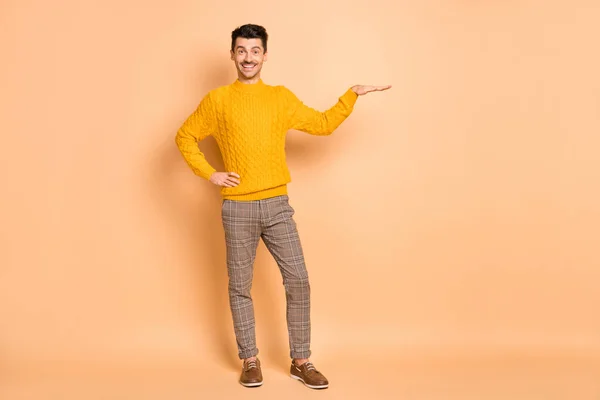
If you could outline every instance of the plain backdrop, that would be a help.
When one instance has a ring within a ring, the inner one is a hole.
[[[360,97],[353,113],[331,137],[317,137],[291,130],[288,135],[287,154],[292,177],[289,192],[305,253],[312,288],[313,360],[334,378],[337,366],[366,356],[374,368],[386,364],[392,381],[395,360],[425,357],[573,357],[598,363],[600,352],[600,229],[600,57],[598,51],[600,5],[594,0],[461,1],[457,0],[249,1],[134,0],[82,1],[3,0],[0,4],[0,130],[1,134],[0,281],[0,358],[6,398],[34,398],[17,388],[35,388],[33,375],[102,370],[134,371],[138,368],[209,370],[223,387],[234,387],[239,367],[228,301],[224,243],[218,188],[191,173],[174,144],[175,132],[208,91],[237,79],[229,54],[231,30],[245,23],[264,24],[270,35],[263,79],[267,84],[287,86],[308,105],[325,111],[353,84],[393,84],[392,90]],[[278,268],[261,242],[256,263],[253,291],[260,358],[285,379],[288,357],[284,288]],[[199,145],[214,166],[223,168],[217,145],[211,137]],[[358,386],[340,398],[369,391],[348,372],[348,382]],[[392,385],[378,397],[397,398]],[[198,382],[214,379],[198,373]],[[336,399],[333,385],[326,395]]]

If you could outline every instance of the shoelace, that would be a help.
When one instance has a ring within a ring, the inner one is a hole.
[[[251,360],[246,363],[246,371],[247,371],[253,368],[257,368],[257,364],[255,360]]]
[[[315,370],[316,372],[316,369],[312,363],[311,362],[307,362],[305,363],[307,371]]]
[[[305,366],[307,375],[313,371],[316,373],[318,373],[318,371],[311,362],[307,362],[302,365]],[[297,368],[299,368],[298,366]]]

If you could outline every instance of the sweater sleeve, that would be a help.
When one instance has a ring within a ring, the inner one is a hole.
[[[355,92],[349,89],[340,97],[335,105],[326,111],[321,112],[305,105],[288,89],[284,88],[286,98],[288,106],[289,129],[294,129],[315,135],[330,135],[352,112],[358,96]]]
[[[208,180],[212,174],[216,171],[208,162],[198,146],[198,142],[211,135],[214,131],[216,122],[215,117],[213,101],[209,92],[202,100],[196,109],[185,121],[179,129],[175,137],[175,141],[178,148],[189,166],[195,174]]]

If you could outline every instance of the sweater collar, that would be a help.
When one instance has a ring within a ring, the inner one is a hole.
[[[261,78],[257,83],[252,84],[246,83],[241,82],[239,79],[235,79],[237,80],[233,83],[233,87],[237,90],[247,93],[260,93],[266,86],[262,80]]]

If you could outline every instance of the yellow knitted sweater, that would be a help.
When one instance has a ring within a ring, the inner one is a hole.
[[[209,92],[202,100],[195,111],[188,117],[176,134],[175,141],[184,158],[196,175],[208,179],[215,171],[198,147],[198,142],[208,136],[213,135],[219,147],[227,172],[235,172],[239,174],[241,183],[233,188],[222,187],[221,192],[223,199],[246,201],[257,200],[287,194],[287,185],[291,180],[285,157],[285,137],[288,130],[293,129],[316,135],[329,135],[350,115],[357,100],[357,94],[349,88],[339,99],[335,105],[325,112],[320,112],[303,104],[291,91],[283,86],[267,86],[262,80],[254,84],[246,84],[237,80],[232,84],[220,87]]]

